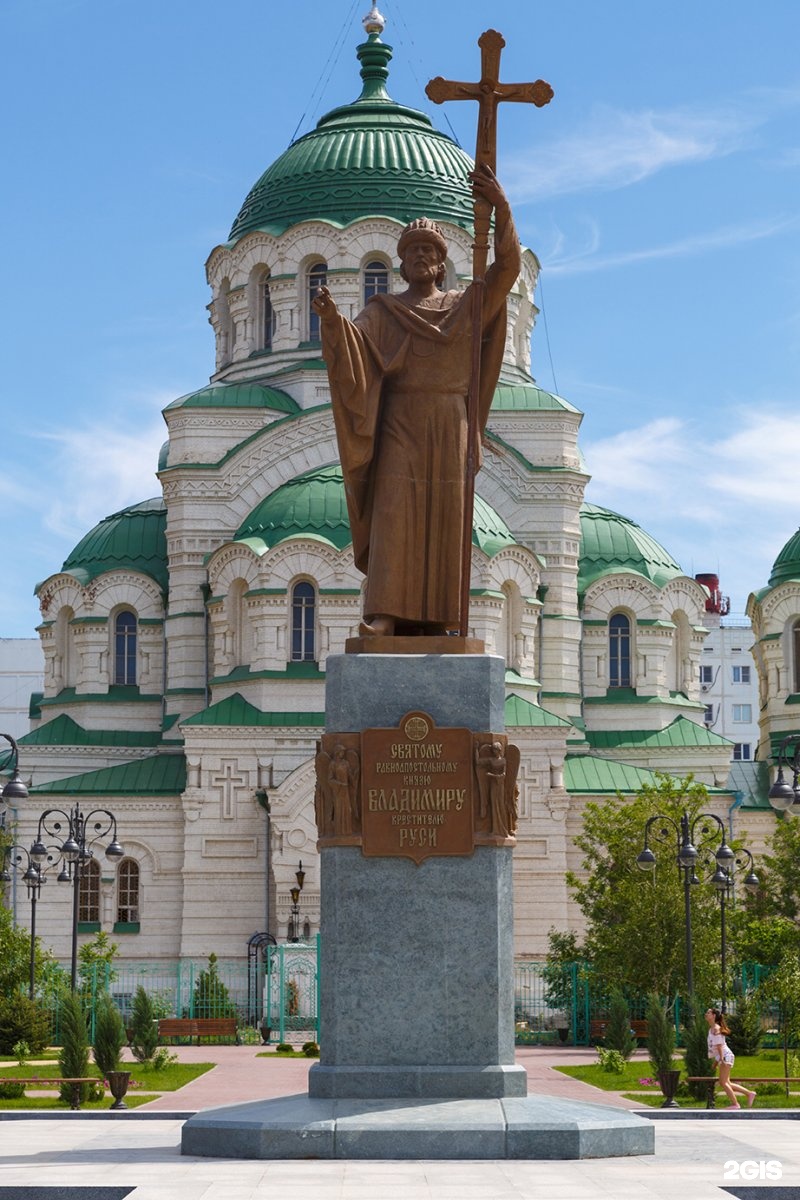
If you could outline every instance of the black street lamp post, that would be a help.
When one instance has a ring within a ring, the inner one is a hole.
[[[298,929],[299,927],[299,900],[303,887],[305,876],[301,860],[298,869],[295,874],[296,880],[296,886],[290,887],[290,894],[292,901],[292,934],[290,941],[294,943],[299,941]]]
[[[735,852],[734,858],[725,869],[718,865],[710,881],[717,889],[720,901],[721,939],[721,971],[722,975],[721,1012],[726,1013],[727,971],[726,908],[733,891],[735,874],[747,868],[747,873],[744,879],[744,888],[752,894],[758,891],[760,882],[754,868],[753,856],[749,850],[743,848]]]
[[[46,865],[35,862],[26,848],[15,844],[6,848],[3,869],[0,873],[0,882],[7,883],[11,882],[10,867],[17,871],[24,865],[25,869],[22,876],[31,905],[29,974],[29,997],[33,1001],[35,990],[35,954],[37,905],[42,887],[47,881],[47,868],[57,865],[60,860],[60,852],[48,851]],[[62,883],[70,878],[63,867],[58,879]]]
[[[785,812],[800,813],[800,734],[789,734],[781,741],[776,755],[777,765],[777,777],[768,794],[769,803],[778,811]],[[792,770],[793,779],[791,784],[784,779],[784,766]],[[790,758],[789,750],[790,744],[793,748]]]
[[[105,851],[107,857],[116,861],[125,855],[123,848],[117,840],[117,819],[108,809],[96,809],[84,815],[77,803],[69,813],[59,809],[49,809],[40,816],[36,840],[31,848],[30,855],[34,862],[40,866],[47,861],[48,850],[43,840],[43,835],[59,840],[66,831],[66,836],[59,846],[59,852],[66,865],[66,876],[73,884],[72,938],[71,953],[71,989],[75,991],[77,979],[77,945],[80,883],[84,867],[94,856],[92,845],[110,834],[112,838]]]
[[[12,772],[11,777],[0,791],[0,828],[5,828],[6,807],[28,798],[28,789],[22,781],[19,772],[19,751],[16,741],[11,735],[0,732],[0,736],[10,743],[11,748],[9,766]]]
[[[735,852],[727,845],[725,827],[721,819],[714,814],[698,814],[691,823],[688,813],[684,811],[678,824],[672,816],[658,815],[649,818],[645,825],[644,846],[636,860],[638,866],[644,871],[652,871],[656,865],[656,857],[649,845],[650,841],[664,845],[674,843],[676,850],[676,862],[683,881],[687,985],[690,998],[694,993],[691,911],[691,887],[700,883],[695,870],[700,851],[709,845],[719,832],[720,844],[714,855],[718,869],[726,872],[735,858]]]

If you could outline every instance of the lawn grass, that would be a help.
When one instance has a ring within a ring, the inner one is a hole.
[[[8,1100],[0,1100],[0,1110],[57,1110],[70,1111],[70,1105],[59,1100],[57,1096],[27,1095],[18,1099]],[[137,1093],[129,1093],[124,1098],[125,1106],[130,1109],[137,1107],[159,1098],[157,1094]],[[109,1109],[114,1102],[111,1094],[107,1093],[103,1100],[82,1103],[80,1111]]]
[[[263,1051],[257,1054],[256,1057],[275,1058],[273,1057],[284,1058],[309,1058],[314,1059],[319,1057],[318,1053],[308,1055],[301,1049],[284,1050],[272,1049],[274,1050]]]
[[[122,1063],[122,1069],[131,1071],[131,1084],[125,1098],[126,1107],[137,1107],[151,1100],[158,1098],[158,1094],[177,1090],[214,1067],[215,1063],[172,1063],[158,1070],[146,1063]],[[20,1067],[16,1059],[6,1060],[0,1070],[0,1084],[5,1077],[29,1079],[56,1078],[60,1074],[57,1060],[38,1062]],[[31,1087],[24,1096],[17,1099],[0,1099],[0,1109],[68,1109],[69,1105],[60,1101],[56,1096],[34,1095],[38,1089]],[[102,1100],[81,1104],[81,1110],[109,1108],[112,1099],[109,1092]],[[52,1090],[59,1085],[46,1084],[42,1087]],[[88,1075],[96,1071],[94,1064],[90,1064]]]

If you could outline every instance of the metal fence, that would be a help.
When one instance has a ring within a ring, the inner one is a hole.
[[[131,1015],[134,995],[140,985],[149,994],[156,1017],[237,1016],[240,1028],[251,1027],[271,1042],[319,1040],[319,936],[311,942],[266,946],[256,959],[217,960],[213,969],[213,981],[209,979],[210,966],[207,960],[177,960],[170,962],[115,961],[111,964],[98,963],[82,975],[82,987],[93,1030],[95,1005],[100,992],[109,991],[127,1022]],[[516,1039],[519,1044],[554,1044],[589,1045],[593,1021],[608,1017],[609,995],[585,962],[569,963],[555,971],[542,961],[518,959],[514,967],[514,1012]],[[769,974],[769,967],[747,963],[738,968],[733,993],[750,993]],[[642,997],[629,1003],[630,1018],[645,1017],[646,999]],[[681,1000],[675,1006],[676,1031],[680,1039]],[[55,1039],[58,1035],[58,1005],[52,1001]]]

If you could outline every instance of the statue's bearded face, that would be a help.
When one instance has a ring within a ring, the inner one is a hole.
[[[438,246],[431,241],[420,239],[412,242],[406,249],[401,261],[401,275],[409,283],[420,283],[435,282],[438,286],[444,279],[444,266]]]

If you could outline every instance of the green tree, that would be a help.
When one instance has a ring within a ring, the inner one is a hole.
[[[675,1046],[675,1027],[657,993],[651,993],[648,998],[647,1011],[648,1033],[648,1051],[653,1072],[660,1082],[667,1071],[673,1069],[673,1058]]]
[[[135,1058],[141,1062],[148,1062],[152,1057],[158,1044],[158,1028],[154,1016],[153,1006],[149,996],[145,989],[141,985],[136,989],[133,1002],[131,1020],[131,1050]]]
[[[88,1076],[89,1064],[89,1043],[86,1019],[80,995],[76,992],[68,991],[61,996],[60,1024],[62,1047],[59,1056],[59,1065],[61,1076],[66,1079],[84,1077]],[[72,1092],[71,1085],[61,1084],[60,1095],[62,1101],[69,1102]],[[88,1085],[80,1084],[80,1103],[85,1102],[88,1092]]]
[[[754,1055],[758,1053],[762,1038],[760,1007],[753,996],[743,995],[737,999],[735,1012],[727,1015],[730,1032],[727,1038],[728,1044],[735,1055]]]
[[[85,996],[95,996],[104,990],[117,977],[112,965],[119,950],[118,943],[111,942],[107,933],[101,930],[96,932],[92,940],[83,944],[78,950],[78,966],[79,988]]]
[[[689,777],[679,781],[658,772],[658,784],[646,784],[633,796],[618,795],[586,805],[582,832],[574,839],[583,856],[581,872],[567,872],[567,882],[586,920],[585,950],[595,975],[607,986],[619,986],[629,995],[645,995],[654,991],[665,998],[670,1009],[676,996],[686,989],[684,884],[676,863],[679,823],[684,810],[692,822],[708,804],[707,790]],[[719,993],[719,908],[712,886],[691,888],[695,986],[707,995]],[[646,874],[636,866],[637,853],[642,849],[646,821],[657,814],[669,817],[676,829],[664,822],[669,838],[662,844],[650,837],[658,866]]]
[[[795,949],[785,951],[775,969],[757,990],[757,1000],[776,1006],[784,1061],[784,1075],[789,1077],[789,1057],[790,1047],[800,1036],[800,957]],[[789,1087],[787,1083],[786,1088],[788,1094]]]
[[[626,1061],[631,1055],[637,1046],[637,1042],[631,1031],[630,1016],[628,1005],[623,994],[619,988],[613,988],[610,993],[609,1000],[609,1016],[603,1041],[606,1048],[618,1051]]]
[[[202,1018],[237,1016],[237,1009],[225,985],[220,977],[217,955],[213,952],[208,959],[208,968],[201,971],[196,980],[193,995],[192,1012],[195,1017]]]
[[[94,1060],[101,1074],[105,1077],[108,1073],[119,1069],[121,1051],[127,1040],[125,1026],[119,1010],[108,992],[104,991],[100,994],[95,1011],[95,1030],[93,1048]]]
[[[15,927],[12,911],[0,903],[0,995],[9,996],[16,992],[28,987],[30,967],[30,933],[23,925]],[[53,966],[55,960],[50,952],[43,949],[38,936],[35,940],[35,980],[40,981],[44,973]]]

